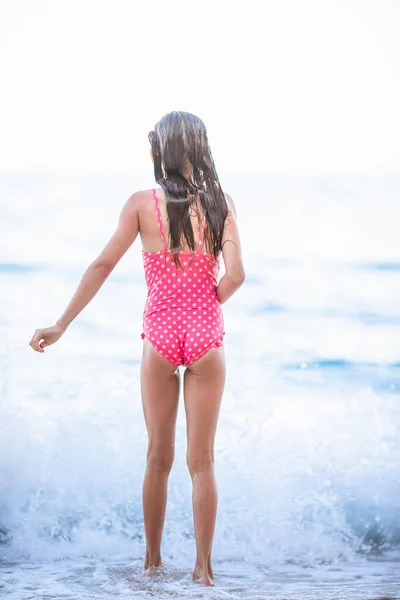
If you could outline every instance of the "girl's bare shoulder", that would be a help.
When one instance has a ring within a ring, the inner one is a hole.
[[[237,217],[235,204],[230,194],[224,192],[225,197],[228,207],[229,212],[233,213],[233,214],[236,218],[236,215]]]
[[[137,210],[146,209],[149,205],[153,206],[152,189],[145,190],[139,190],[134,192],[129,196],[128,201],[131,205],[133,209],[133,207]]]

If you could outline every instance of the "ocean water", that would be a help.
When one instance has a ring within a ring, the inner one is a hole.
[[[190,582],[195,555],[191,505],[191,484],[185,461],[185,417],[181,402],[178,417],[175,461],[170,479],[163,547],[165,571],[150,579],[141,575],[144,546],[141,488],[145,465],[146,437],[139,387],[142,311],[146,293],[138,240],[124,256],[91,304],[79,315],[60,341],[39,355],[27,345],[35,328],[53,324],[63,311],[84,270],[104,246],[115,227],[122,204],[133,191],[154,186],[151,174],[131,175],[2,174],[0,182],[0,595],[15,600],[34,598],[104,599],[124,597],[327,599],[400,598],[400,246],[398,228],[400,220],[400,176],[229,177],[220,182],[236,201],[247,278],[245,284],[224,307],[226,331],[225,345],[228,373],[216,440],[216,471],[219,489],[219,504],[213,551],[215,587],[209,590]]]

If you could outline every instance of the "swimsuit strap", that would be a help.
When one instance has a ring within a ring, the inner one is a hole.
[[[163,250],[167,250],[167,246],[164,233],[162,221],[161,214],[158,197],[157,196],[156,189],[152,189],[154,203],[155,207],[158,225],[159,230],[163,245]]]

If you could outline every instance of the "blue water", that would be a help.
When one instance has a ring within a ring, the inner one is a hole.
[[[399,597],[400,507],[400,244],[398,240],[400,177],[323,176],[317,177],[221,178],[223,187],[236,200],[247,278],[243,288],[224,306],[228,373],[216,441],[216,468],[219,487],[219,506],[213,553],[217,587],[207,595],[220,598],[348,598]],[[93,301],[73,323],[59,343],[36,355],[27,344],[35,328],[52,324],[59,317],[85,269],[102,248],[115,228],[122,203],[133,191],[154,186],[151,176],[35,175],[0,176],[0,587],[7,597],[20,600],[33,597],[110,598],[118,595],[197,597],[205,591],[189,582],[194,553],[190,481],[185,462],[185,419],[182,403],[178,415],[175,465],[171,474],[163,547],[167,570],[159,581],[142,580],[140,573],[144,548],[141,491],[145,462],[146,440],[139,385],[141,316],[146,292],[142,270],[139,239],[121,261]]]

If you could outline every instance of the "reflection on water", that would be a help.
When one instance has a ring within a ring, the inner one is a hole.
[[[143,578],[141,568],[144,547],[141,490],[146,444],[139,385],[141,315],[146,292],[138,243],[121,261],[97,297],[76,320],[59,343],[37,356],[27,345],[34,328],[51,324],[64,308],[84,269],[106,243],[123,201],[133,190],[127,179],[1,177],[4,205],[0,205],[0,289],[0,584],[2,593],[10,598],[108,598],[123,596],[246,598],[332,598],[367,599],[398,596],[399,581],[400,501],[400,303],[398,235],[400,180],[371,178],[294,178],[227,182],[225,188],[236,199],[248,280],[240,291],[225,307],[228,376],[216,441],[216,467],[219,486],[219,508],[214,545],[215,589],[206,591],[191,581],[194,551],[190,480],[185,463],[185,417],[181,402],[177,423],[176,460],[171,474],[163,546],[166,569],[154,579]]]

